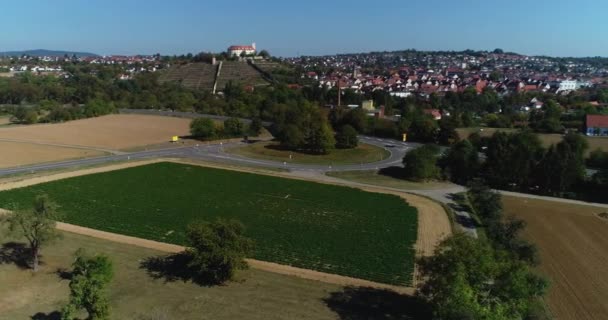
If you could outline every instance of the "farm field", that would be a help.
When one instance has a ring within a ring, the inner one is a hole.
[[[411,285],[414,260],[414,247],[417,237],[417,211],[397,196],[366,192],[355,189],[289,179],[172,163],[158,163],[143,166],[49,182],[24,188],[0,192],[0,204],[14,203],[23,208],[29,206],[34,196],[45,192],[62,207],[65,222],[101,230],[176,244],[184,244],[184,229],[189,222],[202,219],[209,220],[219,217],[240,219],[247,228],[247,234],[256,241],[256,252],[252,258],[320,271],[391,284]]]
[[[109,288],[109,298],[111,310],[111,319],[178,319],[189,320],[212,319],[216,320],[239,319],[337,319],[340,311],[350,308],[357,311],[365,307],[363,301],[342,299],[344,289],[340,286],[252,269],[241,271],[235,281],[223,286],[204,287],[188,282],[155,279],[148,275],[146,269],[140,267],[140,263],[148,258],[162,256],[164,252],[63,232],[61,239],[44,248],[41,269],[36,275],[7,261],[0,263],[0,320],[57,319],[57,312],[67,301],[69,293],[68,281],[60,278],[58,270],[69,270],[73,261],[73,253],[81,247],[91,254],[107,254],[113,262],[115,276]],[[390,301],[382,301],[389,310],[396,310],[409,299],[405,296],[390,294],[394,299],[392,309]],[[2,238],[2,245],[10,243],[13,239]],[[0,253],[7,252],[9,246],[0,246]],[[356,292],[367,292],[362,289],[351,289]]]
[[[79,146],[83,146],[103,149],[118,150],[147,145],[157,144],[169,141],[172,136],[177,136],[189,135],[189,129],[190,119],[143,115],[109,115],[100,117],[84,119],[57,124],[46,124],[10,127],[0,127],[0,139],[9,139],[17,141]]]
[[[390,153],[385,149],[375,146],[361,143],[356,149],[333,149],[329,155],[316,155],[279,149],[277,142],[264,141],[250,144],[246,146],[227,149],[226,152],[250,158],[290,163],[340,165],[367,163],[379,161],[390,156]]]
[[[608,294],[608,278],[605,273],[608,263],[608,219],[599,217],[599,213],[608,212],[606,208],[554,202],[551,201],[503,196],[505,213],[524,220],[528,224],[523,235],[538,246],[541,259],[540,271],[550,279],[551,285],[546,299],[549,307],[556,319],[604,319],[608,313],[608,302],[605,298]]]
[[[0,157],[0,168],[6,168],[32,164],[36,163],[51,162],[72,159],[100,156],[105,153],[99,151],[73,148],[42,145],[27,143],[23,143],[0,141],[0,150],[2,150],[2,157]]]
[[[492,136],[495,132],[499,131],[510,132],[516,132],[518,129],[500,128],[481,128],[484,131],[479,131],[480,128],[459,128],[456,130],[461,139],[468,138],[469,135],[475,132],[479,132],[482,137],[488,137]],[[588,153],[594,150],[599,149],[604,151],[608,151],[608,137],[594,137],[584,136],[587,141],[589,145]],[[547,147],[553,144],[557,144],[561,141],[563,136],[560,134],[544,134],[540,133],[542,134],[538,134],[539,138],[545,147]]]

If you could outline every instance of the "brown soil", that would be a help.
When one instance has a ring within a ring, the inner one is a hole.
[[[503,196],[505,212],[524,220],[528,224],[523,235],[537,245],[541,259],[540,271],[550,278],[551,285],[547,298],[548,305],[556,319],[605,319],[608,314],[608,279],[606,273],[608,266],[608,221],[597,216],[606,209],[596,207],[532,199]]]
[[[32,164],[36,163],[53,162],[70,159],[84,158],[104,155],[104,153],[99,151],[73,148],[41,145],[28,143],[9,142],[0,141],[0,150],[2,150],[2,157],[0,157],[0,168],[6,168]]]
[[[190,119],[157,116],[139,115],[124,115],[111,115],[74,121],[58,124],[47,124],[0,128],[0,139],[12,139],[21,141],[94,147],[117,150],[162,143],[170,140],[172,136],[183,136],[189,134]]]

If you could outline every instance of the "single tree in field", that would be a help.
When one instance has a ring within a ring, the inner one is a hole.
[[[209,222],[195,223],[188,226],[187,231],[187,238],[189,246],[187,253],[191,258],[188,266],[200,282],[212,284],[220,284],[232,279],[238,270],[247,268],[247,264],[244,258],[252,252],[253,244],[252,240],[244,236],[244,226],[239,222],[235,220],[222,220],[220,219],[214,222]]]
[[[62,320],[73,320],[76,312],[81,309],[85,309],[89,315],[87,319],[104,320],[109,318],[109,304],[107,296],[107,287],[113,277],[112,263],[108,257],[103,255],[89,256],[80,248],[76,253],[76,258],[73,267],[72,278],[69,285],[70,289],[70,299],[68,304],[62,309]]]
[[[29,243],[31,255],[31,264],[34,271],[38,271],[40,251],[42,247],[59,236],[55,228],[55,221],[58,217],[56,211],[57,205],[49,200],[48,196],[44,195],[40,195],[35,198],[33,205],[33,209],[13,212],[6,219],[9,225],[10,230],[27,239]]]

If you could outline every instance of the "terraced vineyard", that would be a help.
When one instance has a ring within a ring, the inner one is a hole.
[[[253,258],[385,283],[403,285],[411,284],[414,261],[414,244],[417,238],[417,211],[397,196],[360,191],[356,189],[274,177],[171,163],[160,163],[138,167],[60,180],[24,188],[0,192],[1,207],[28,207],[36,194],[46,193],[61,206],[66,222],[102,230],[177,244],[184,244],[186,224],[196,220],[212,220],[219,217],[240,219],[247,228],[247,234],[256,241],[256,250]]]

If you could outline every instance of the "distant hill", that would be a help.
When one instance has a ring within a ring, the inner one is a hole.
[[[75,55],[78,57],[95,57],[100,56],[94,53],[82,52],[64,51],[58,50],[54,50],[36,49],[34,50],[12,51],[0,52],[0,56],[21,56],[25,55],[37,57],[46,56],[57,56],[62,57],[66,54],[71,57]]]

